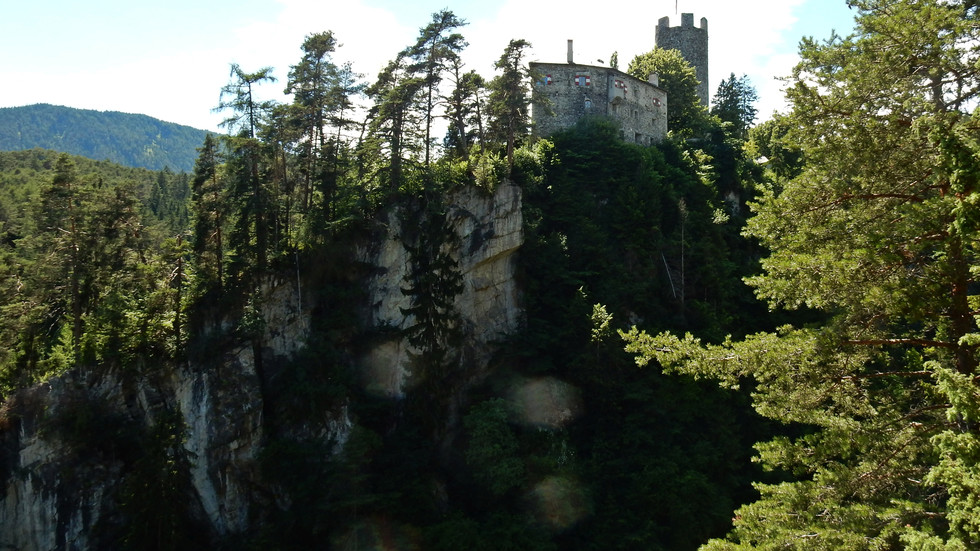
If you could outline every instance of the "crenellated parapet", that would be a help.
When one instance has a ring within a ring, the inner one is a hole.
[[[655,34],[655,43],[658,48],[679,50],[682,55],[695,69],[697,78],[699,82],[698,91],[699,98],[706,107],[709,103],[708,24],[706,17],[701,18],[699,27],[694,26],[694,15],[690,13],[684,13],[681,17],[681,26],[670,27],[670,17],[663,17],[659,19]]]

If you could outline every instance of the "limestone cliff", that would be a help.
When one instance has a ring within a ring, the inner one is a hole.
[[[310,278],[301,272],[269,281],[259,308],[264,322],[261,339],[249,342],[217,328],[209,343],[209,361],[189,361],[179,365],[108,370],[76,370],[18,394],[0,409],[0,549],[94,549],[107,540],[120,538],[118,523],[131,475],[143,459],[134,451],[134,442],[164,419],[164,412],[179,412],[183,425],[178,448],[164,452],[164,460],[185,464],[188,486],[179,505],[212,537],[243,533],[282,498],[263,476],[258,462],[267,438],[269,410],[267,372],[281,370],[305,346],[317,307]],[[461,189],[448,199],[448,222],[459,237],[459,246],[452,252],[463,278],[463,289],[454,302],[464,333],[469,380],[480,380],[497,341],[517,329],[522,315],[515,273],[515,253],[522,244],[521,190],[516,185],[500,185],[493,194],[474,188]],[[404,329],[410,322],[402,312],[407,305],[402,289],[408,263],[399,213],[390,211],[383,220],[382,238],[359,245],[356,260],[370,267],[368,278],[354,282],[364,289],[364,307],[357,315],[365,329]],[[356,354],[355,366],[366,389],[388,396],[400,396],[407,390],[409,347],[399,331],[390,331],[375,345]],[[316,437],[342,446],[355,423],[341,399],[336,407],[318,413]]]
[[[449,202],[448,221],[460,238],[460,249],[452,251],[464,281],[463,292],[457,297],[455,306],[462,319],[468,349],[477,364],[486,364],[493,342],[517,329],[520,313],[513,255],[523,242],[520,187],[505,184],[491,196],[476,188],[466,188],[455,194]],[[409,307],[409,298],[401,292],[410,263],[403,239],[402,221],[397,212],[391,212],[388,219],[384,238],[361,251],[361,260],[379,268],[367,283],[370,297],[367,324],[372,327],[388,327],[405,330],[411,321],[402,312]],[[362,357],[364,381],[374,391],[387,396],[401,396],[407,383],[409,352],[408,343],[395,332],[393,337],[375,347]]]

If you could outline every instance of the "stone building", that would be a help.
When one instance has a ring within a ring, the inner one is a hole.
[[[679,50],[682,55],[695,69],[699,85],[697,92],[700,100],[704,106],[709,106],[708,41],[708,23],[706,18],[702,17],[700,21],[700,27],[695,27],[693,14],[684,12],[681,16],[681,27],[669,27],[669,17],[663,17],[659,19],[655,34],[655,43],[658,48]]]
[[[545,63],[533,62],[529,64],[535,79],[534,101],[531,106],[535,135],[546,136],[574,125],[578,120],[588,117],[607,117],[619,123],[622,139],[647,146],[661,141],[667,134],[667,93],[657,86],[656,76],[652,76],[650,81],[644,81],[609,67],[576,64],[573,60],[572,41],[569,39],[567,63]]]

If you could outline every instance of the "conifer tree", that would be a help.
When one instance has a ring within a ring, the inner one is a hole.
[[[792,475],[789,481],[756,485],[761,498],[739,510],[728,542],[712,542],[707,549],[968,549],[980,546],[980,455],[980,390],[977,376],[980,335],[976,314],[980,253],[980,142],[977,138],[980,94],[980,29],[976,4],[935,0],[853,0],[858,16],[854,35],[821,42],[805,39],[788,94],[794,108],[788,119],[791,139],[801,148],[805,162],[799,175],[764,192],[746,231],[772,251],[762,262],[763,273],[748,281],[771,307],[816,309],[825,313],[826,323],[818,327],[791,327],[706,347],[693,337],[630,335],[642,361],[655,358],[670,370],[719,378],[726,387],[754,378],[752,396],[758,413],[801,429],[756,446],[764,466]]]
[[[333,109],[331,103],[331,91],[337,78],[338,69],[331,59],[332,53],[336,50],[337,42],[331,31],[308,35],[302,44],[303,56],[300,63],[291,67],[285,93],[293,95],[293,120],[302,130],[304,137],[300,142],[301,154],[304,159],[302,196],[300,202],[300,208],[305,212],[311,208],[313,181],[318,172],[320,155],[325,143],[324,134],[328,115]]]
[[[58,256],[49,266],[63,267],[68,286],[66,301],[70,313],[72,344],[72,362],[77,363],[80,359],[82,332],[82,280],[85,276],[85,267],[83,260],[81,228],[83,224],[81,206],[87,204],[78,179],[74,163],[67,154],[60,154],[55,167],[55,175],[49,187],[43,191],[39,225],[48,237],[50,254]]]
[[[422,138],[415,130],[421,123],[413,109],[416,98],[424,86],[423,80],[408,73],[405,56],[400,54],[379,73],[376,83],[367,88],[366,93],[375,101],[368,114],[369,126],[369,134],[367,142],[362,145],[362,155],[372,158],[377,165],[371,170],[375,174],[380,173],[387,189],[394,191],[402,186],[404,178],[404,169],[406,158],[422,149]]]
[[[273,101],[260,101],[256,96],[256,87],[264,82],[275,82],[270,66],[248,74],[236,64],[231,65],[232,81],[223,88],[218,110],[230,109],[232,113],[222,124],[237,133],[232,136],[229,163],[232,197],[236,203],[236,229],[234,243],[228,244],[238,250],[240,277],[251,280],[253,287],[257,284],[256,277],[265,271],[269,241],[268,210],[270,202],[268,191],[263,184],[261,164],[263,160],[262,144],[257,138],[257,132],[264,116],[275,106]]]
[[[430,23],[421,30],[416,44],[406,50],[405,55],[413,61],[408,68],[409,73],[414,75],[421,80],[424,96],[422,108],[425,127],[424,148],[424,167],[429,168],[432,142],[431,131],[438,94],[438,87],[442,80],[444,71],[451,67],[467,44],[462,35],[452,31],[467,24],[458,18],[450,10],[442,10],[434,14]]]
[[[484,101],[480,94],[485,85],[483,78],[474,71],[462,72],[462,62],[458,60],[453,63],[452,70],[453,89],[450,95],[444,98],[449,126],[446,138],[446,145],[452,155],[459,158],[465,158],[471,146],[476,143],[483,143],[484,139],[483,122]]]
[[[198,285],[205,291],[213,289],[220,294],[224,280],[224,253],[223,234],[226,214],[224,185],[219,173],[220,160],[217,140],[209,133],[199,150],[199,156],[195,164],[192,182],[192,206],[194,214],[193,242],[192,247],[194,255]]]
[[[502,72],[491,81],[488,108],[490,120],[490,131],[496,141],[505,145],[505,149],[508,162],[508,175],[513,171],[514,152],[518,139],[528,134],[530,123],[528,107],[530,102],[530,82],[531,76],[524,59],[531,44],[524,39],[512,39],[494,66]]]
[[[415,243],[405,243],[410,259],[410,268],[405,278],[407,286],[400,291],[410,299],[410,306],[402,310],[403,315],[412,319],[412,325],[406,330],[408,342],[417,350],[412,363],[412,375],[419,383],[418,396],[425,401],[425,414],[429,425],[433,427],[444,413],[451,390],[455,363],[461,341],[460,318],[455,307],[456,296],[463,290],[463,282],[456,259],[450,253],[451,247],[458,244],[458,236],[450,225],[441,198],[430,197],[423,200]]]
[[[759,99],[747,76],[737,77],[732,73],[729,78],[724,80],[720,83],[712,100],[711,114],[717,116],[721,121],[729,123],[732,128],[732,135],[744,140],[757,115],[755,104]]]

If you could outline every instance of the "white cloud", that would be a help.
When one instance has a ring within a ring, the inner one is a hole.
[[[271,65],[280,81],[260,89],[264,98],[285,100],[282,94],[289,67],[299,60],[305,35],[331,29],[342,45],[334,55],[335,62],[349,61],[370,82],[385,63],[416,39],[419,28],[429,23],[431,13],[419,12],[399,21],[392,12],[366,5],[364,0],[277,0],[275,14],[233,30],[213,24],[207,37],[187,35],[141,60],[113,64],[113,60],[92,60],[101,64],[69,70],[13,69],[1,94],[0,106],[46,102],[85,108],[145,113],[162,119],[214,130],[222,115],[210,112],[218,103],[220,88],[229,81],[229,63],[238,63],[248,71]],[[619,51],[620,67],[625,68],[632,57],[653,48],[657,19],[669,14],[672,26],[680,24],[680,15],[674,12],[675,0],[626,1],[601,6],[581,0],[506,0],[497,7],[475,6],[464,0],[447,0],[448,8],[471,23],[461,30],[471,46],[463,53],[468,65],[488,78],[493,76],[493,64],[511,39],[524,38],[533,44],[530,60],[559,61],[565,60],[567,39],[574,39],[576,62],[585,63],[608,62],[613,51]],[[787,47],[783,35],[795,22],[794,10],[805,0],[756,0],[751,7],[729,0],[679,1],[680,11],[694,13],[696,24],[703,16],[709,20],[710,90],[731,73],[749,75],[760,96],[759,113],[765,117],[782,105],[781,84],[773,79],[788,74],[795,60],[795,36]]]
[[[655,28],[660,17],[669,16],[671,26],[680,25],[680,14],[674,11],[675,2],[663,0],[609,4],[609,9],[595,9],[595,3],[578,0],[560,3],[541,0],[509,0],[502,4],[495,19],[476,22],[464,31],[472,44],[468,51],[476,69],[489,72],[510,38],[525,38],[533,44],[533,59],[555,62],[565,61],[567,40],[573,39],[575,60],[580,63],[598,64],[598,60],[608,63],[610,55],[615,51],[619,53],[620,67],[624,69],[632,58],[653,48],[655,43]],[[680,2],[680,11],[694,13],[696,26],[702,17],[708,18],[710,79],[709,90],[713,93],[719,82],[732,74],[748,74],[760,96],[759,113],[767,117],[776,109],[782,109],[782,85],[775,77],[788,75],[796,59],[794,38],[788,51],[783,38],[796,21],[793,11],[805,0],[756,0],[748,10],[744,4],[727,0],[703,0],[699,2]]]

